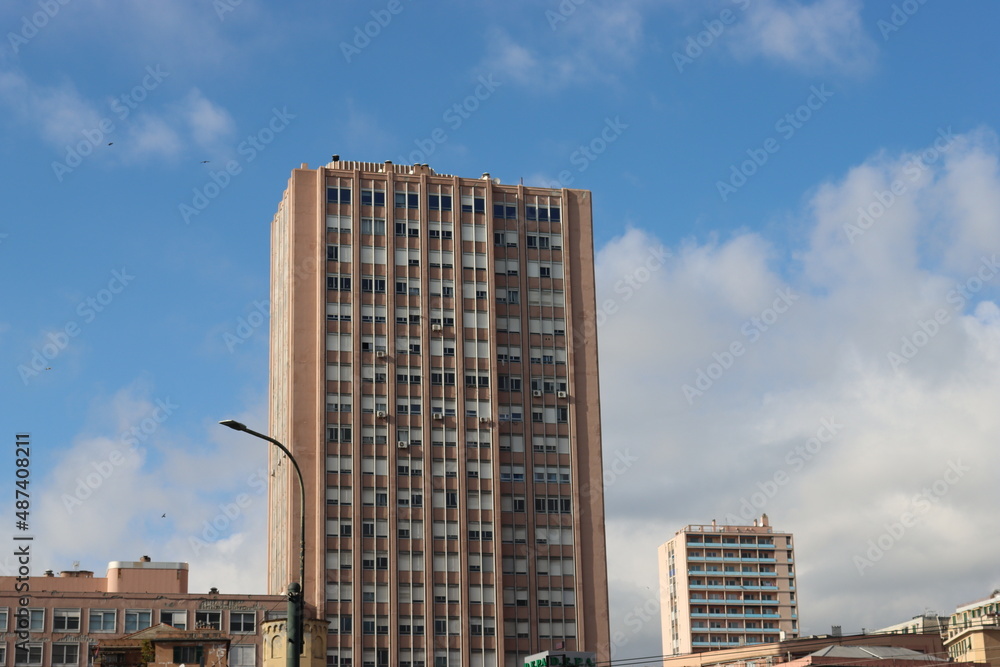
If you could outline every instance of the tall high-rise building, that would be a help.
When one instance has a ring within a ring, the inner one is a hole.
[[[602,477],[591,199],[589,191],[504,185],[488,176],[469,178],[437,174],[426,165],[350,162],[335,157],[326,167],[294,169],[272,225],[270,434],[291,448],[304,473],[306,490],[306,604],[330,620],[328,664],[343,667],[519,667],[525,656],[547,649],[592,650],[607,660],[610,644]],[[298,577],[298,489],[281,456],[276,454],[270,496],[269,587],[276,592]]]
[[[727,525],[688,525],[658,549],[660,588],[662,643],[664,655],[675,655],[790,639],[799,636],[792,535],[773,530],[766,514],[749,526]]]

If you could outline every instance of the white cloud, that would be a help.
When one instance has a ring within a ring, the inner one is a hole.
[[[144,71],[134,88],[101,104],[86,98],[71,83],[45,84],[34,82],[15,70],[0,71],[0,103],[13,111],[17,122],[34,128],[46,142],[56,149],[56,160],[65,161],[72,150],[87,159],[92,155],[129,164],[181,156],[202,157],[207,152],[214,155],[230,149],[226,147],[235,131],[235,123],[227,110],[208,99],[195,87],[177,102],[167,90],[156,90],[170,75],[155,67]]]
[[[201,91],[195,88],[184,98],[180,112],[190,126],[192,137],[198,146],[207,150],[215,149],[232,135],[235,129],[235,124],[229,112],[205,98]]]
[[[756,0],[748,5],[742,21],[733,28],[731,46],[735,54],[744,57],[762,56],[767,59],[803,70],[831,70],[854,73],[862,72],[870,67],[877,52],[877,46],[865,31],[861,18],[862,3],[858,0],[817,0],[808,4],[793,0]]]
[[[190,590],[207,590],[211,585],[230,592],[264,592],[266,581],[266,516],[267,446],[213,424],[206,424],[201,443],[186,442],[172,422],[192,408],[175,397],[156,396],[144,382],[136,382],[108,398],[95,399],[89,423],[54,463],[46,479],[38,481],[37,516],[45,519],[37,524],[35,565],[41,569],[67,569],[74,560],[102,575],[107,561],[136,559],[149,554],[154,560],[190,562]],[[243,416],[252,423],[263,421],[263,408]]]
[[[24,76],[12,70],[0,71],[0,102],[12,110],[20,120],[34,124],[41,135],[46,141],[61,148],[82,139],[81,130],[96,128],[103,117],[97,108],[82,97],[72,84],[64,83],[48,86],[37,86]]]
[[[558,90],[568,85],[584,83],[614,83],[618,70],[631,65],[643,40],[643,21],[639,8],[629,5],[592,2],[577,8],[572,14],[566,15],[551,11],[544,14],[552,30],[544,30],[531,47],[498,27],[488,34],[487,54],[476,70],[493,74],[502,82],[508,80],[518,84],[546,91]],[[561,17],[554,20],[553,15]]]
[[[751,232],[679,244],[660,270],[641,272],[658,240],[637,229],[607,244],[598,254],[599,304],[614,299],[618,309],[599,330],[605,466],[626,450],[636,461],[607,488],[609,567],[612,577],[612,627],[624,634],[617,656],[659,654],[659,617],[641,611],[657,588],[656,547],[685,525],[768,513],[775,527],[795,533],[801,622],[806,633],[822,633],[835,623],[853,631],[896,623],[931,608],[945,614],[960,602],[986,595],[1000,580],[993,553],[1000,549],[1000,521],[991,505],[1000,468],[995,436],[1000,428],[1000,327],[1000,236],[995,229],[1000,191],[996,141],[989,131],[960,135],[945,151],[876,156],[816,190],[797,222],[812,232],[803,248],[787,252]],[[894,187],[898,194],[860,235],[851,235],[860,214]],[[894,537],[907,511],[915,523]],[[703,392],[685,397],[683,384]]]

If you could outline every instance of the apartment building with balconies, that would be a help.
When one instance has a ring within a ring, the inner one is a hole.
[[[658,548],[663,651],[665,655],[675,655],[778,641],[797,637],[799,631],[792,534],[774,531],[766,514],[748,526],[710,524],[686,526]]]

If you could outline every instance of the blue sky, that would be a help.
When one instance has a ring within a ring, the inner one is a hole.
[[[260,445],[214,424],[228,416],[265,425],[269,222],[292,168],[331,159],[427,162],[438,172],[593,189],[601,319],[600,339],[613,628],[621,633],[618,657],[659,654],[655,547],[683,525],[739,516],[745,500],[797,537],[801,624],[806,632],[885,626],[931,609],[945,613],[1000,586],[995,488],[1000,464],[995,446],[1000,326],[994,253],[1000,249],[995,25],[1000,8],[987,1],[736,0],[338,2],[34,0],[6,2],[0,11],[0,151],[7,213],[0,221],[2,435],[32,432],[32,517],[40,569],[103,568],[110,559],[189,560],[194,587],[262,591],[266,453]],[[0,468],[13,481],[10,456]]]

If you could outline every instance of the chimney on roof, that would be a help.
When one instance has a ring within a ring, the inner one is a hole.
[[[769,521],[768,517],[766,513],[763,513],[761,517],[761,525],[765,527],[769,527]]]
[[[143,555],[140,559],[140,562],[151,562],[151,558],[147,555]]]

